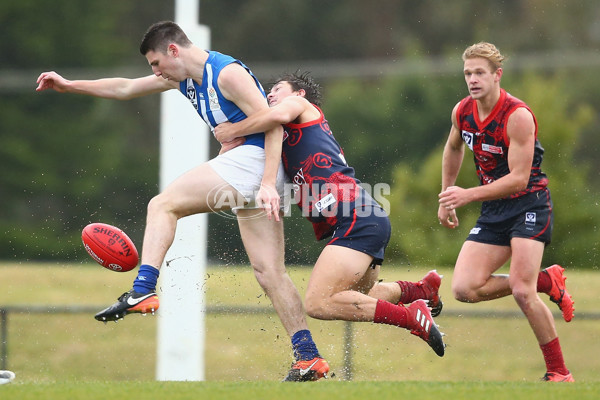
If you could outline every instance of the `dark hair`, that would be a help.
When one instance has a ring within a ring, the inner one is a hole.
[[[140,53],[145,56],[150,51],[160,51],[165,54],[169,44],[174,43],[183,47],[188,47],[192,45],[192,43],[182,29],[175,23],[171,21],[161,21],[150,26],[144,35],[140,47]]]
[[[305,91],[305,98],[310,102],[320,107],[322,97],[320,85],[314,81],[309,72],[300,72],[299,70],[293,73],[285,73],[275,80],[274,85],[280,82],[284,81],[289,83],[294,91],[302,89]]]

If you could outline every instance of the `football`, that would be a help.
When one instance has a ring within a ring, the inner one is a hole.
[[[93,223],[86,226],[82,232],[82,238],[83,244],[87,252],[97,263],[110,270],[120,272],[126,272],[131,270],[137,266],[139,259],[137,250],[132,240],[120,229],[114,226],[102,223]]]

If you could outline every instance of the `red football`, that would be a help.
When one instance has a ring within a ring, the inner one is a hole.
[[[137,266],[139,259],[137,250],[132,240],[119,228],[103,223],[93,223],[86,226],[82,232],[82,239],[85,249],[94,260],[104,267],[113,271],[122,272],[130,271]]]

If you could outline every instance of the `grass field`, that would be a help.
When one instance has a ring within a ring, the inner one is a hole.
[[[117,399],[138,399],[151,400],[158,399],[179,400],[198,399],[221,400],[246,400],[250,399],[271,400],[293,400],[297,399],[324,400],[369,400],[428,399],[461,400],[477,399],[496,400],[597,400],[600,389],[600,385],[596,383],[580,383],[556,385],[549,385],[544,383],[502,382],[357,382],[321,381],[314,383],[290,384],[274,382],[257,381],[253,382],[93,382],[82,383],[77,382],[7,385],[0,386],[0,397],[4,400],[94,400]]]
[[[600,398],[600,320],[585,316],[594,316],[600,275],[592,271],[568,271],[568,286],[576,300],[576,317],[569,325],[557,317],[557,327],[567,363],[578,382],[574,385],[545,385],[537,381],[544,373],[544,360],[524,317],[495,318],[491,311],[517,310],[511,298],[474,305],[464,305],[453,300],[449,291],[450,270],[441,270],[446,276],[442,288],[446,312],[436,319],[445,333],[448,346],[446,356],[440,359],[419,339],[398,328],[369,324],[353,324],[352,368],[354,382],[343,382],[344,323],[308,319],[321,353],[325,355],[337,377],[310,385],[283,385],[279,383],[291,361],[289,340],[274,314],[210,314],[206,316],[206,382],[154,382],[156,333],[156,318],[133,315],[116,324],[100,324],[87,314],[11,314],[8,322],[9,368],[18,374],[14,384],[0,386],[0,399],[89,399],[133,396],[146,399],[203,397],[212,399],[261,398],[344,398],[348,400],[360,397],[383,399],[409,396],[459,398],[550,399],[561,393],[569,393],[565,398]],[[113,273],[95,265],[4,264],[0,264],[0,307],[10,305],[76,305],[104,307],[130,286],[134,273]],[[207,269],[206,279],[201,288],[210,306],[244,305],[266,307],[270,305],[254,279],[249,267],[216,267]],[[387,281],[399,279],[419,280],[428,270],[387,267],[380,276]],[[290,274],[302,293],[310,272],[308,268],[290,268]],[[471,316],[470,311],[479,311],[481,316]],[[548,302],[554,312],[557,306]]]

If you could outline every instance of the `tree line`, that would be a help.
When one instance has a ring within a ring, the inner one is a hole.
[[[425,64],[433,57],[450,60],[458,66],[455,73],[397,75],[371,74],[367,77],[330,77],[322,82],[325,94],[323,107],[336,137],[361,180],[370,184],[385,182],[391,184],[390,205],[393,233],[388,255],[393,262],[443,265],[452,263],[479,210],[477,204],[460,211],[461,227],[453,232],[440,230],[436,217],[441,171],[441,150],[449,130],[451,107],[466,94],[459,61],[463,47],[480,40],[494,41],[508,57],[502,86],[531,105],[539,121],[541,141],[546,150],[543,166],[549,177],[555,205],[555,235],[545,255],[549,262],[561,262],[580,267],[597,267],[600,167],[596,160],[600,139],[595,132],[598,118],[600,81],[593,66],[511,70],[520,56],[548,50],[559,50],[597,48],[600,34],[594,31],[593,17],[600,9],[594,1],[556,2],[544,6],[535,1],[495,3],[488,7],[479,2],[463,0],[442,6],[435,2],[380,1],[377,8],[365,1],[323,2],[201,0],[200,20],[211,28],[213,48],[240,58],[250,66],[272,61],[293,71],[317,60],[408,59]],[[137,243],[141,243],[147,202],[158,190],[158,96],[122,102],[33,91],[36,75],[32,73],[31,91],[6,92],[1,89],[0,174],[0,260],[87,260],[80,243],[80,230],[89,222],[102,221],[123,227]],[[128,66],[147,67],[136,47],[147,26],[155,21],[173,18],[173,2],[154,0],[143,2],[76,2],[57,0],[52,8],[40,14],[37,1],[0,3],[4,52],[13,56],[0,59],[0,69],[30,71],[110,68]],[[234,220],[211,216],[208,236],[221,239],[209,241],[209,255],[215,263],[247,263]],[[310,226],[293,209],[291,218],[286,218],[286,250],[288,263],[312,264],[322,245],[315,243]],[[467,154],[461,181],[466,186],[476,184]],[[211,154],[218,152],[213,140]]]

